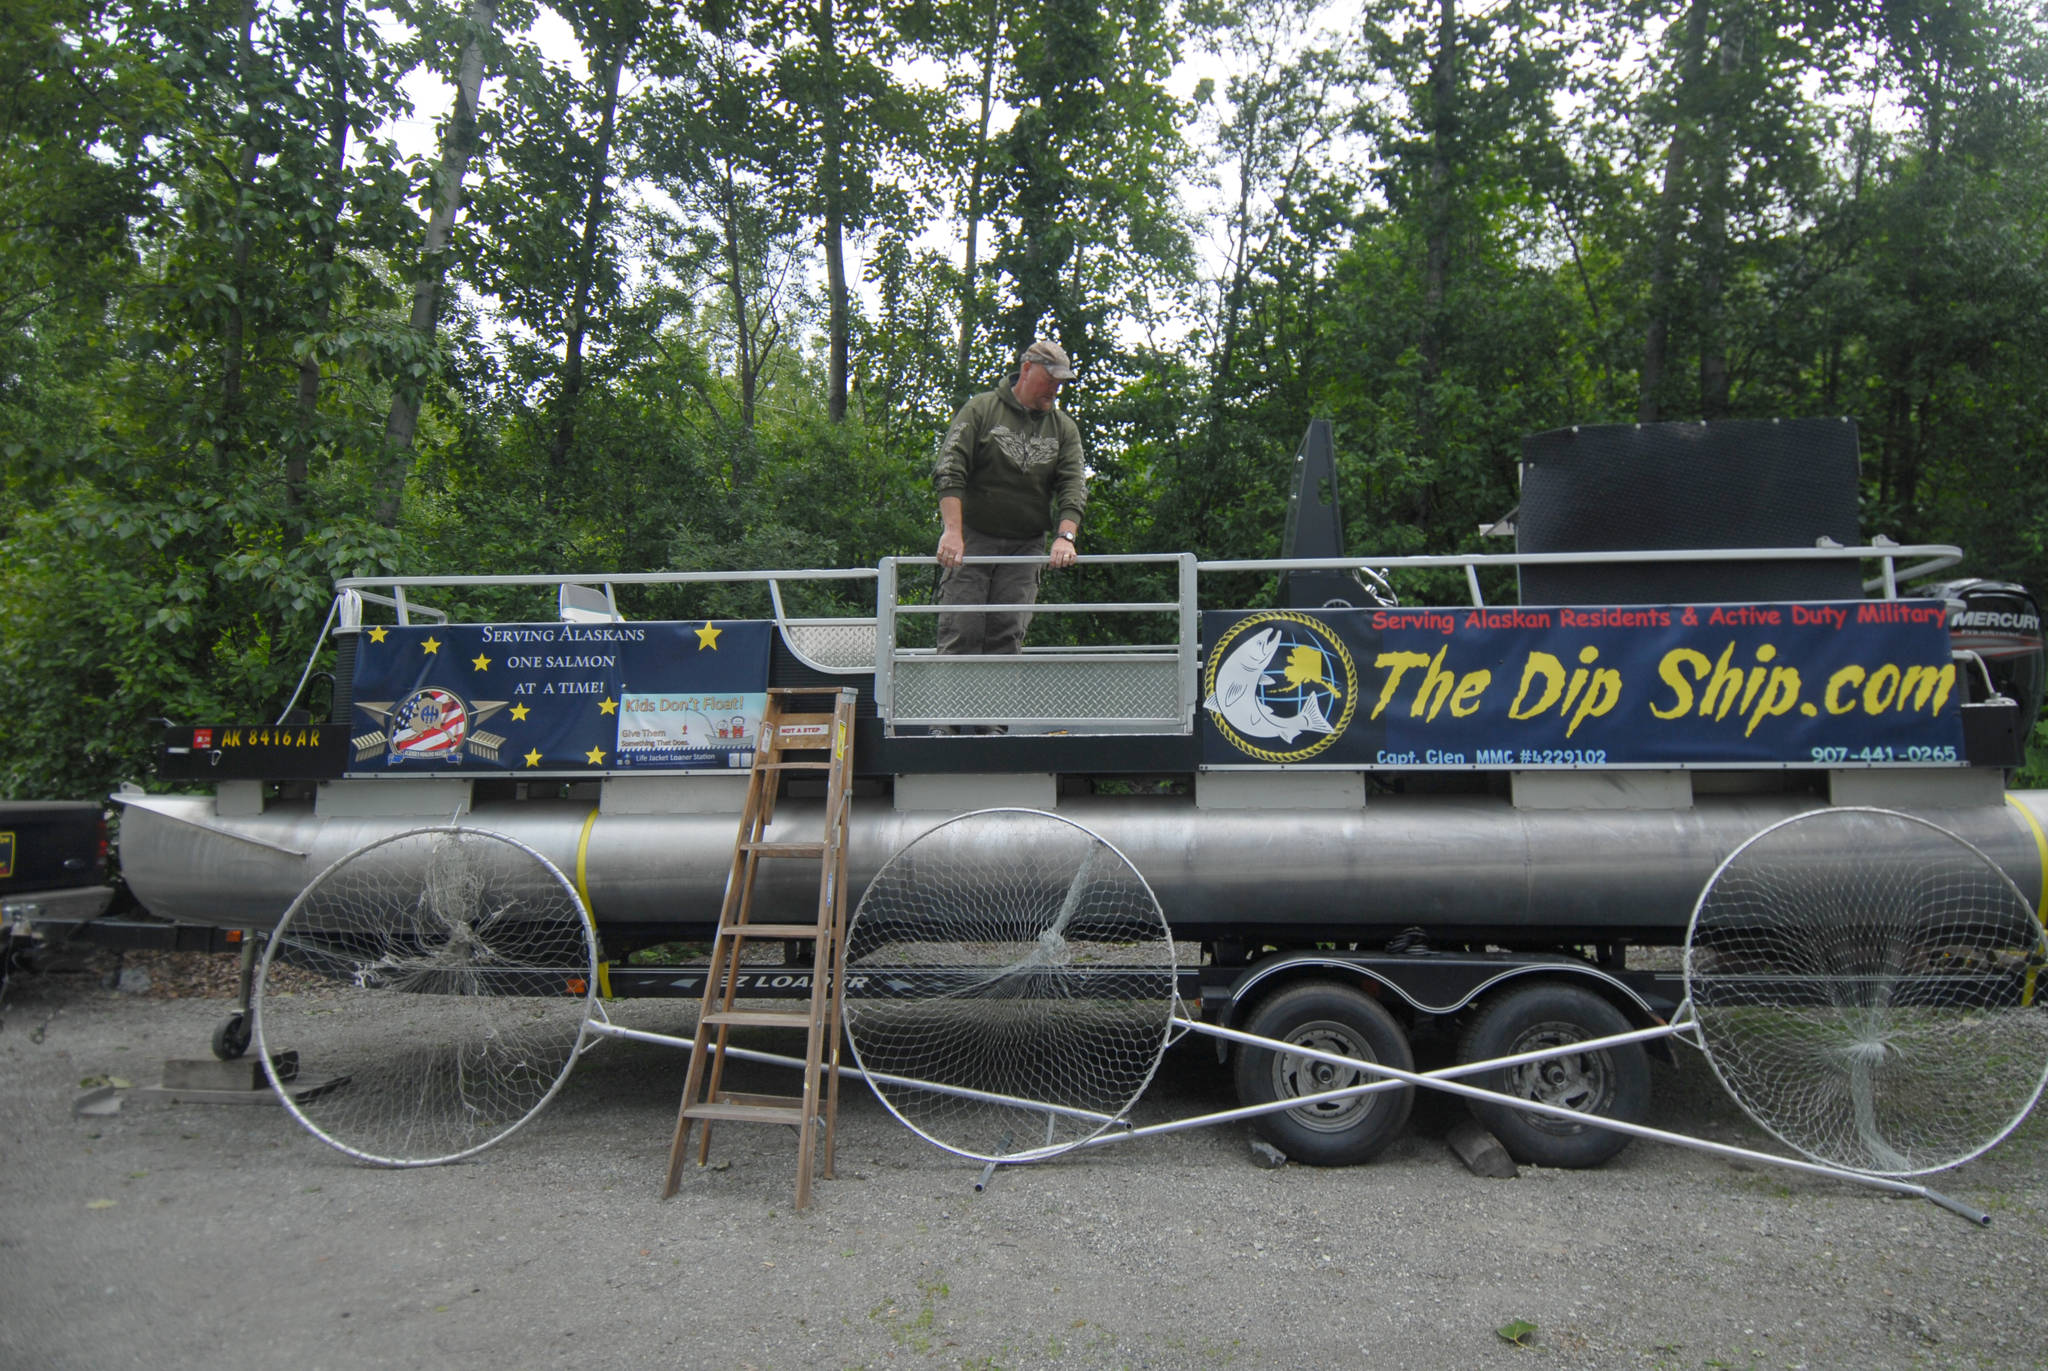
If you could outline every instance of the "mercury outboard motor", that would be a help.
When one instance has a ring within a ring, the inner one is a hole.
[[[1954,650],[1974,652],[1982,659],[1998,692],[2019,702],[2022,728],[2029,728],[2038,717],[2048,679],[2048,657],[2045,653],[2041,609],[2032,594],[2022,585],[1972,578],[1918,587],[1911,593],[1949,600],[1948,623]],[[1972,701],[1983,697],[1982,680],[1970,672]]]

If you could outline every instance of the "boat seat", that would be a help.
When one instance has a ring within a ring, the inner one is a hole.
[[[608,583],[599,587],[564,582],[559,589],[559,613],[562,621],[572,623],[595,623],[624,622],[624,616],[618,611],[612,588]]]
[[[873,672],[875,666],[877,622],[872,619],[785,620],[779,622],[780,630],[791,652],[807,665],[827,673]]]

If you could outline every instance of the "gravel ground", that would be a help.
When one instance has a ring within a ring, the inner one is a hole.
[[[232,960],[131,957],[127,993],[102,986],[103,965],[14,978],[0,1030],[0,1368],[346,1368],[1249,1367],[1983,1367],[2048,1366],[2040,1303],[2048,1283],[2048,1127],[2038,1115],[1993,1154],[1939,1180],[1943,1189],[1995,1215],[1985,1230],[1916,1199],[1641,1142],[1595,1173],[1525,1169],[1517,1180],[1478,1180],[1443,1143],[1457,1104],[1426,1096],[1409,1135],[1372,1166],[1347,1170],[1255,1166],[1242,1127],[1206,1128],[1003,1172],[976,1194],[977,1170],[909,1135],[859,1086],[841,1108],[838,1179],[818,1182],[810,1209],[792,1213],[794,1141],[787,1131],[720,1127],[710,1169],[691,1168],[675,1201],[657,1200],[685,1057],[672,1049],[611,1041],[580,1063],[560,1097],[527,1129],[470,1163],[409,1172],[367,1169],[318,1144],[277,1108],[163,1103],[126,1088],[112,1117],[73,1117],[85,1081],[157,1082],[165,1059],[202,1057],[232,986]],[[1701,1136],[1765,1147],[1694,1057],[1656,1071],[1656,1122]],[[1210,1044],[1176,1046],[1138,1110],[1143,1123],[1231,1105]],[[637,1027],[676,1032],[687,1010],[637,1001],[614,1016]],[[1533,1324],[1521,1346],[1497,1330]]]

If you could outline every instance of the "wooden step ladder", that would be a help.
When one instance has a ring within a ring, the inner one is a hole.
[[[831,713],[789,711],[792,699],[833,694],[830,687],[769,689],[715,938],[662,1197],[676,1194],[692,1121],[703,1120],[697,1164],[707,1162],[714,1121],[786,1124],[798,1129],[797,1210],[808,1205],[819,1127],[823,1128],[823,1175],[832,1179],[841,1039],[839,1019],[845,932],[845,867],[851,791],[855,690],[839,689]],[[794,1096],[743,1094],[722,1088],[730,1029],[746,1025],[807,1029],[802,1089]],[[811,942],[814,950],[808,1009],[804,1012],[736,1009],[738,974],[748,942]],[[814,922],[758,922],[753,919],[753,886],[763,860],[812,859],[821,863]],[[827,780],[822,838],[812,841],[766,841],[784,774],[819,773]]]

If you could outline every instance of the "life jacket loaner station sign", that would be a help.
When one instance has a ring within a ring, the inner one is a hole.
[[[765,705],[772,626],[763,620],[592,624],[560,623],[372,627],[361,630],[354,667],[350,774],[485,773],[530,774],[725,771],[750,768]]]
[[[1303,765],[1344,768],[1450,768],[1951,766],[1965,764],[1960,708],[1965,695],[1940,601],[1846,601],[1731,605],[1313,610],[1205,613],[1200,723],[1203,766]]]

